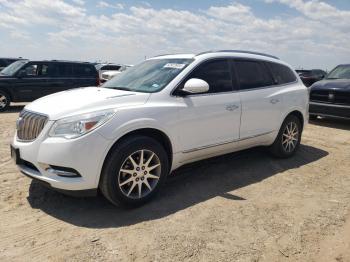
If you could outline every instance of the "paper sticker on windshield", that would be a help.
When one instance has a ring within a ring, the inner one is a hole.
[[[171,63],[166,63],[168,64],[164,65],[164,68],[181,69],[182,69],[187,65],[183,64]]]

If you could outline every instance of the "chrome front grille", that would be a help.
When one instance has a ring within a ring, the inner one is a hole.
[[[47,122],[48,118],[45,116],[40,114],[27,111],[23,110],[20,114],[18,119],[16,123],[17,132],[17,136],[19,140],[24,141],[32,141],[36,139],[39,135]]]

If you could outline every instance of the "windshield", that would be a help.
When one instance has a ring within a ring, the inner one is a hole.
[[[11,64],[5,68],[0,72],[0,74],[8,76],[13,76],[22,66],[28,62],[27,60],[20,60]]]
[[[112,79],[103,85],[104,88],[109,88],[132,91],[141,92],[151,93],[160,91],[162,89],[167,85],[186,67],[194,60],[191,59],[156,59],[152,60],[148,60],[140,64],[130,68],[116,76]]]
[[[350,65],[345,65],[343,66],[338,66],[334,69],[327,75],[326,79],[350,79]]]

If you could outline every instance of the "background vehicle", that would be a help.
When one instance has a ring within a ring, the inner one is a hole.
[[[4,69],[6,67],[14,62],[19,61],[17,60],[22,60],[22,58],[20,57],[18,58],[0,58],[0,71]]]
[[[96,69],[98,70],[100,78],[101,83],[103,83],[109,80],[115,76],[116,75],[124,71],[131,66],[118,64],[114,64],[108,63],[110,64],[96,64]]]
[[[311,70],[296,70],[296,71],[299,75],[299,76],[305,85],[305,86],[309,87],[310,86],[314,83],[321,80],[325,77],[327,73],[324,71],[320,69],[313,69]]]
[[[115,204],[140,205],[151,199],[160,188],[169,172],[187,163],[256,146],[267,146],[274,155],[281,158],[291,157],[298,150],[304,125],[307,119],[308,91],[291,67],[273,56],[243,51],[218,51],[201,53],[197,55],[174,55],[160,56],[147,60],[105,83],[102,87],[79,89],[60,93],[45,97],[26,106],[17,122],[17,132],[13,141],[11,152],[21,171],[27,175],[43,182],[54,188],[76,194],[94,194],[98,187],[106,198]]]
[[[10,104],[10,102],[29,102],[44,96],[69,89],[90,86],[99,86],[99,76],[93,64],[81,62],[59,61],[55,60],[49,61],[40,61],[18,60],[0,72],[0,111],[4,111]]]
[[[310,107],[309,111],[311,119],[315,119],[318,116],[330,117],[349,118],[350,120],[350,64],[346,65],[339,65],[328,74],[325,79],[316,83],[311,86],[310,97]]]

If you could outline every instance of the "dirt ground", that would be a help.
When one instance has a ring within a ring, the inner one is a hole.
[[[293,159],[281,160],[273,159],[262,149],[253,149],[200,162],[177,171],[169,180],[159,196],[151,203],[138,209],[126,210],[115,208],[102,197],[77,199],[65,196],[47,189],[21,174],[10,159],[9,148],[20,107],[14,107],[11,112],[0,114],[0,261],[209,261],[350,261],[350,121],[318,120],[308,125],[304,133],[300,151]]]

